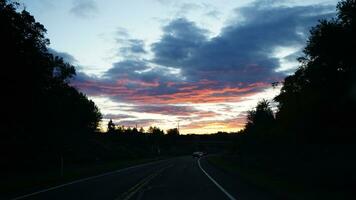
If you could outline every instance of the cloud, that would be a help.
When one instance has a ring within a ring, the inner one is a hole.
[[[207,36],[208,31],[199,27],[194,23],[184,18],[175,19],[163,27],[163,34],[160,40],[150,45],[155,58],[150,60],[144,59],[139,56],[132,57],[128,56],[116,63],[99,78],[93,78],[80,74],[74,84],[81,88],[91,95],[106,95],[115,101],[147,103],[170,103],[227,102],[238,101],[247,96],[255,94],[269,87],[270,83],[281,80],[286,74],[280,71],[276,71],[280,66],[281,62],[279,58],[273,55],[274,51],[280,47],[287,47],[299,45],[305,42],[306,38],[301,32],[307,32],[308,28],[317,22],[317,19],[329,17],[331,8],[327,6],[297,6],[293,7],[277,6],[269,7],[255,3],[253,5],[235,10],[244,18],[235,23],[231,23],[221,30],[221,34],[213,38]],[[134,54],[146,53],[143,40],[131,39],[125,30],[120,29],[121,39],[128,44],[120,49],[121,53]],[[284,59],[288,61],[295,58],[300,51],[292,54],[284,55]]]
[[[127,29],[120,27],[118,27],[116,33],[116,41],[118,46],[119,46],[117,54],[120,57],[126,59],[124,60],[131,59],[139,59],[143,56],[148,53],[145,47],[145,41],[140,39],[132,38],[129,33]]]
[[[166,105],[162,105],[153,104],[149,105],[139,106],[132,107],[132,111],[133,110],[136,112],[152,113],[157,114],[168,115],[187,116],[191,115],[194,111],[196,111],[193,107],[187,106],[182,106]]]
[[[202,119],[208,117],[213,117],[219,115],[216,113],[211,111],[207,111],[199,110],[193,107],[194,106],[178,105],[170,105],[154,104],[150,104],[152,105],[147,105],[133,106],[131,110],[140,113],[149,113],[165,115],[176,116],[183,117],[180,119],[198,118]]]
[[[171,22],[163,28],[164,35],[158,42],[153,44],[151,48],[155,55],[153,62],[163,65],[175,67],[180,67],[190,58],[193,53],[207,41],[207,30],[197,27],[195,23],[189,21],[184,18],[178,18]]]
[[[210,120],[198,121],[193,123],[182,125],[181,128],[186,130],[187,133],[196,133],[194,132],[199,129],[200,133],[212,133],[224,130],[227,131],[231,132],[235,132],[244,127],[244,126],[246,122],[245,116],[240,116],[238,117],[233,119],[215,120]]]
[[[198,4],[194,3],[183,3],[180,5],[174,5],[179,7],[179,8],[176,12],[177,14],[175,15],[180,16],[184,16],[190,13],[191,12],[196,11],[202,9],[202,6]]]
[[[152,44],[146,46],[145,41],[131,37],[125,29],[118,29],[117,38],[119,45],[118,49],[121,59],[116,62],[101,77],[94,77],[80,72],[71,84],[92,97],[108,97],[111,101],[132,104],[126,111],[133,116],[116,116],[121,123],[130,126],[137,124],[144,126],[161,123],[166,119],[143,119],[136,113],[154,114],[158,116],[170,116],[170,121],[179,119],[184,121],[183,128],[190,130],[200,128],[209,131],[221,129],[232,130],[237,127],[243,127],[245,116],[231,114],[237,110],[225,106],[225,110],[204,110],[194,106],[198,104],[242,103],[271,87],[271,83],[282,79],[295,68],[295,64],[285,67],[301,54],[301,49],[307,38],[309,28],[317,23],[318,19],[330,17],[334,8],[322,5],[288,7],[264,2],[256,3],[235,10],[237,17],[233,19],[221,30],[219,35],[212,38],[209,37],[209,30],[199,27],[196,23],[181,17],[173,20],[163,26],[161,38]],[[107,118],[115,116],[106,115]],[[147,57],[150,53],[153,57]]]
[[[145,86],[149,88],[155,87],[153,88],[159,87],[159,89],[164,89],[160,87],[160,83],[171,81],[177,81],[180,79],[177,75],[177,71],[166,67],[158,66],[152,67],[147,61],[140,59],[127,59],[113,64],[113,67],[108,70],[104,73],[103,78],[107,81],[115,82],[115,84],[126,86],[129,88],[132,88],[136,86]]]
[[[135,116],[126,114],[115,114],[107,113],[109,114],[104,114],[103,117],[104,119],[108,119],[119,120],[130,118],[135,118]]]
[[[183,82],[177,83],[177,82],[145,81],[142,79],[119,79],[114,82],[109,79],[101,79],[91,78],[79,73],[72,83],[75,87],[79,88],[90,96],[107,96],[115,102],[124,102],[150,104],[168,104],[191,103],[209,103],[232,102],[238,102],[249,96],[253,95],[264,90],[270,86],[270,83],[258,83],[248,84],[230,85],[221,84],[218,82],[200,81],[195,83]]]
[[[215,9],[212,9],[210,10],[206,12],[205,11],[205,16],[207,16],[215,19],[219,19],[219,18],[221,14],[221,12]]]
[[[98,12],[98,8],[97,3],[93,0],[74,0],[72,8],[70,9],[70,13],[78,17],[83,18],[87,18],[94,17],[97,12]]]
[[[130,39],[126,41],[126,46],[120,48],[120,52],[126,56],[130,56],[132,54],[143,54],[147,53],[144,47],[144,41],[142,40],[134,39]]]
[[[153,126],[153,124],[161,122],[159,121],[161,120],[149,119],[137,119],[133,120],[121,120],[118,122],[115,123],[121,126],[131,127],[135,127],[137,125],[138,127],[142,127]]]
[[[281,79],[285,74],[274,71],[279,67],[279,60],[271,54],[277,47],[290,46],[295,46],[305,43],[306,37],[301,33],[305,32],[320,19],[330,16],[332,7],[322,6],[270,7],[256,3],[250,6],[238,9],[236,11],[242,19],[235,19],[236,23],[232,23],[221,30],[221,34],[216,37],[209,39],[207,37],[207,30],[198,27],[195,23],[183,18],[175,19],[163,28],[164,33],[161,39],[152,45],[152,50],[155,56],[153,62],[158,64],[182,69],[183,75],[198,80],[204,78],[211,80],[221,80],[247,82],[252,83],[258,81],[271,81]]]

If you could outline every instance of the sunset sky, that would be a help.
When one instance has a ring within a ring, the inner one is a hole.
[[[270,83],[282,80],[287,75],[293,72],[298,65],[296,58],[302,55],[302,49],[307,40],[309,29],[321,19],[330,18],[335,15],[335,6],[338,1],[328,0],[260,0],[254,1],[244,0],[91,0],[21,0],[24,6],[47,30],[47,37],[51,40],[50,51],[61,56],[68,62],[76,66],[77,76],[70,83],[84,93],[97,104],[103,114],[103,127],[110,118],[118,125],[143,127],[156,126],[165,129],[176,127],[179,121],[181,133],[213,133],[219,131],[237,131],[242,128],[245,122],[246,111],[254,107],[259,99],[271,99],[279,92],[279,88],[272,88]]]

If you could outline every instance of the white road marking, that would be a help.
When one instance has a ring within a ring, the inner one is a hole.
[[[53,187],[42,190],[28,194],[17,197],[12,199],[13,200],[18,200],[26,198],[32,196],[49,191],[50,191],[63,187],[81,182],[82,182],[97,178],[113,174],[118,173],[132,169],[136,168],[150,165],[155,164],[169,160],[171,159],[165,159],[167,160],[162,160],[151,162],[133,166],[126,168],[109,172],[93,176],[81,179],[67,183],[63,184]]]
[[[200,159],[199,157],[198,162],[199,167],[202,171],[216,186],[231,200],[236,200],[236,198],[235,198],[230,194],[217,182],[202,168],[200,163]]]
[[[160,169],[154,173],[143,179],[140,182],[130,189],[129,190],[128,192],[121,196],[116,199],[118,200],[122,199],[124,200],[128,200],[132,197],[143,188],[152,180],[160,174],[165,170],[173,166],[173,164],[170,164],[170,165]]]

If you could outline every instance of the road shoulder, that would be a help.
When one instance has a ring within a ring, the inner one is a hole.
[[[274,191],[255,183],[242,174],[241,171],[235,169],[232,164],[223,160],[224,162],[221,161],[221,155],[212,155],[203,158],[202,161],[202,165],[206,171],[234,196],[239,200],[250,199],[256,199],[271,200],[288,199]]]

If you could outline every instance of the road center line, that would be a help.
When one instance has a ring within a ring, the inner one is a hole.
[[[197,162],[198,162],[198,165],[199,167],[202,171],[216,186],[231,200],[236,200],[236,198],[235,198],[230,194],[216,181],[203,169],[200,163],[200,159],[202,158],[199,158]]]
[[[114,200],[128,200],[132,197],[139,191],[144,187],[152,180],[160,174],[165,170],[173,166],[173,164],[171,164],[158,170],[152,174],[148,176],[140,181],[134,186],[125,193],[116,199]]]
[[[133,166],[122,169],[117,170],[101,174],[85,178],[77,180],[67,183],[52,187],[42,190],[28,194],[11,199],[14,200],[18,200],[26,198],[32,196],[40,194],[46,192],[54,190],[60,188],[70,185],[86,181],[97,178],[118,173],[132,169],[134,169],[136,168],[150,165],[155,164],[169,160],[171,159],[167,159],[165,160],[154,161],[152,162],[146,163]]]

